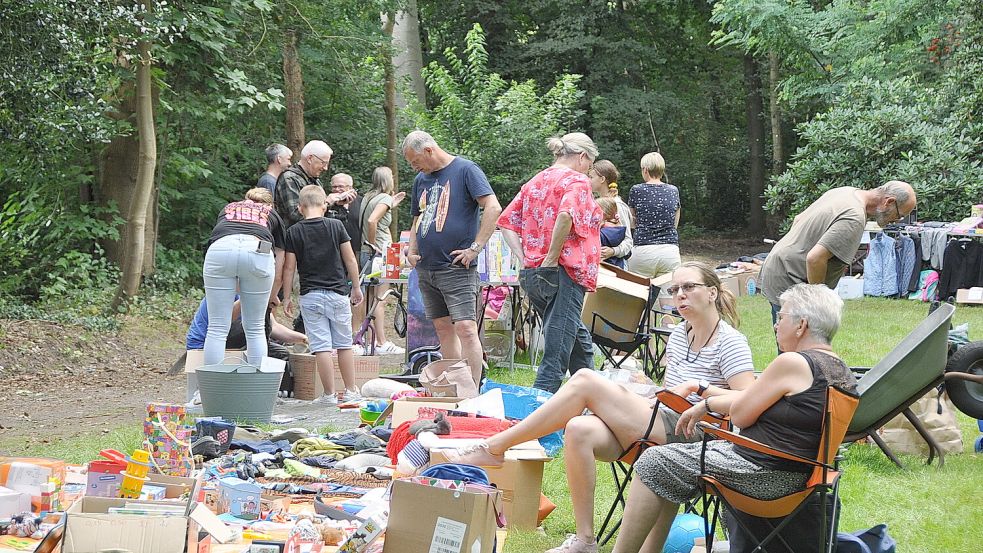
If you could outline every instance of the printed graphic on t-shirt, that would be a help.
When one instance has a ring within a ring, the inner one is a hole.
[[[250,202],[236,202],[228,204],[225,208],[225,217],[227,221],[232,222],[258,224],[269,229],[269,215],[271,208],[267,205]]]
[[[448,181],[442,184],[437,180],[430,188],[421,194],[420,202],[421,220],[420,219],[421,238],[425,238],[429,232],[431,224],[436,223],[434,226],[436,232],[442,232],[444,227],[448,211],[450,200],[450,182]],[[436,196],[437,201],[429,201]]]

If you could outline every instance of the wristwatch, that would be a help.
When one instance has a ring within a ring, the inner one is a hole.
[[[698,386],[697,395],[702,397],[703,395],[711,385],[709,381],[705,379],[703,379],[698,382]]]
[[[472,242],[472,243],[469,248],[471,250],[475,253],[479,253],[481,251],[482,247],[476,242]]]

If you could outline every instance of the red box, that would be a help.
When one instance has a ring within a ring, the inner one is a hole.
[[[403,259],[404,252],[407,244],[400,242],[391,244],[388,248],[386,253],[385,276],[386,279],[400,279],[402,271]]]

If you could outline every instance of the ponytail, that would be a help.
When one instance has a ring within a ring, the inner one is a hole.
[[[715,303],[715,307],[721,317],[729,324],[736,329],[740,323],[740,317],[737,308],[735,295],[731,291],[724,288],[719,277],[713,269],[705,263],[693,261],[689,261],[681,264],[678,268],[688,268],[693,269],[699,272],[706,286],[716,288],[718,293]]]

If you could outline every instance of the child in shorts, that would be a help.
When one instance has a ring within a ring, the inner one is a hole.
[[[295,267],[300,277],[300,306],[310,347],[315,356],[317,371],[325,392],[317,401],[337,406],[340,395],[336,394],[332,355],[334,349],[338,354],[338,362],[345,388],[340,398],[344,404],[362,400],[354,379],[354,354],[352,348],[352,306],[359,305],[364,298],[358,284],[358,270],[350,236],[340,220],[324,217],[327,207],[327,195],[320,185],[308,185],[300,191],[299,208],[304,218],[289,228],[285,239],[284,282],[292,282]],[[284,300],[284,311],[290,316],[290,296]]]

